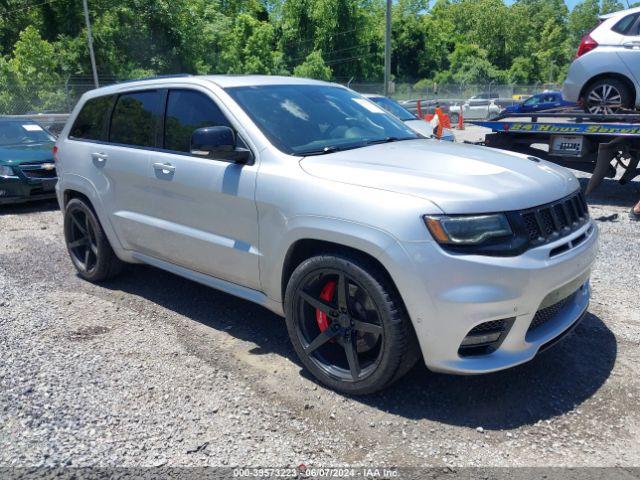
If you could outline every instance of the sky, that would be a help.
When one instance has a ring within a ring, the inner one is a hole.
[[[565,0],[565,2],[570,10],[572,10],[574,6],[582,1],[583,0]],[[626,6],[628,1],[624,0],[620,0],[621,3]],[[513,0],[506,0],[506,3],[509,4],[513,3]],[[632,4],[638,0],[630,0],[629,3]]]

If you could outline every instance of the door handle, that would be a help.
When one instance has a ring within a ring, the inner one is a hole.
[[[635,49],[640,49],[640,41],[629,41],[631,42],[626,42],[622,44],[624,48]]]
[[[104,153],[97,153],[97,152],[91,154],[92,160],[98,165],[103,165],[105,164],[107,159],[108,159],[108,155]]]
[[[175,167],[169,163],[153,163],[153,168],[158,171],[160,171],[164,174],[174,173],[175,171]]]

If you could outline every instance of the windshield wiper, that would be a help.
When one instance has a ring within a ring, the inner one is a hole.
[[[390,136],[382,138],[367,140],[357,143],[338,146],[334,145],[327,146],[321,149],[303,152],[299,152],[299,154],[305,156],[320,155],[332,153],[339,151],[361,148],[367,146],[376,144],[387,143],[406,140],[414,140],[421,137],[411,138],[413,137],[401,137]]]
[[[365,143],[368,145],[377,144],[388,143],[407,140],[414,140],[420,138],[418,137],[401,137],[390,136],[379,139],[370,140]]]
[[[398,137],[390,136],[379,139],[368,140],[366,143],[368,145],[376,144],[387,143],[398,141],[400,140]]]
[[[322,149],[300,152],[299,151],[299,155],[306,156],[320,155],[333,153],[344,150],[359,148],[365,145],[358,142],[358,144],[345,146],[338,146],[332,145],[324,147]]]

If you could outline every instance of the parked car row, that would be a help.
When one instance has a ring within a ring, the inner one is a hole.
[[[494,117],[500,113],[525,113],[566,107],[575,106],[575,103],[564,100],[561,93],[556,91],[546,91],[541,93],[529,96],[525,100],[517,102],[512,100],[508,102],[498,102],[497,94],[489,99],[489,93],[481,93],[470,98],[466,101],[456,102],[442,102],[446,107],[446,112],[449,114],[452,124],[457,124],[461,114],[465,120],[471,120],[488,119]],[[434,101],[421,101],[421,104],[425,104],[430,107],[421,109],[428,114],[438,102]],[[402,106],[409,105],[413,105],[417,112],[417,101],[400,102]]]
[[[381,95],[365,94],[364,96],[401,120],[413,130],[427,137],[433,137],[434,133],[434,129],[431,124],[431,123],[419,118],[401,105],[389,98]],[[453,133],[450,129],[444,129],[440,139],[446,141],[455,141]]]

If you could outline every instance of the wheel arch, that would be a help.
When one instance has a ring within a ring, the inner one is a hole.
[[[591,78],[582,88],[580,92],[579,99],[584,99],[585,92],[596,82],[608,78],[613,78],[622,82],[629,88],[633,98],[632,99],[633,105],[637,103],[638,95],[634,82],[624,74],[612,72],[604,72],[606,73],[601,73]]]
[[[372,264],[385,276],[385,278],[396,291],[401,299],[402,297],[393,278],[388,270],[382,262],[372,254],[361,249],[343,244],[330,241],[311,238],[302,238],[290,245],[285,255],[281,277],[281,298],[283,302],[287,286],[293,272],[304,261],[309,258],[323,254],[335,254],[350,255]]]
[[[63,207],[65,207],[72,199],[77,198],[86,201],[89,207],[95,212],[95,208],[90,198],[85,194],[77,190],[73,189],[66,189],[63,193]]]
[[[95,194],[92,189],[86,189],[79,185],[74,184],[66,186],[61,192],[59,197],[62,201],[61,205],[63,213],[69,201],[75,198],[85,201],[95,214],[112,248],[119,259],[131,263],[138,263],[130,255],[126,254],[113,227],[101,210],[100,200]]]

